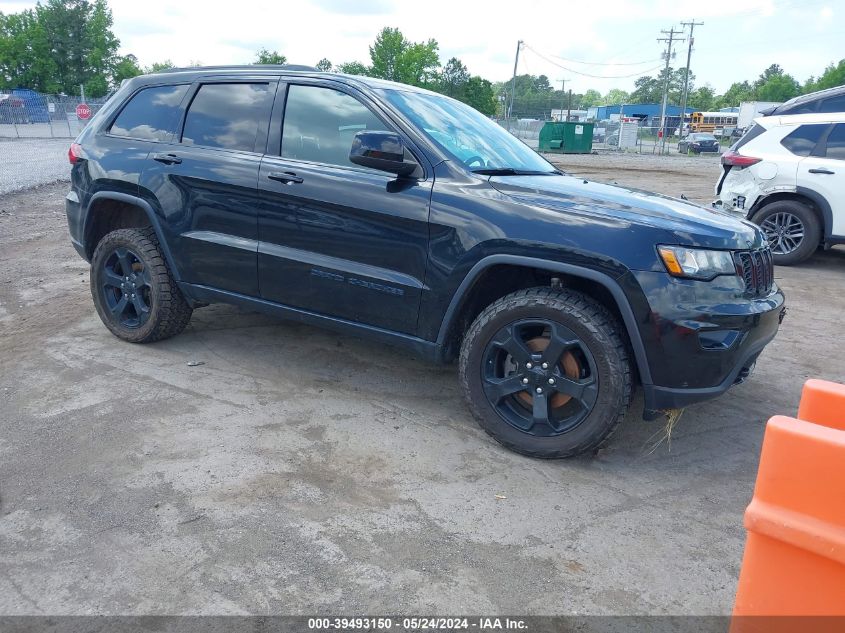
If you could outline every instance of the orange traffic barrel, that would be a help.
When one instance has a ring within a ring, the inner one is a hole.
[[[748,533],[733,613],[732,631],[783,630],[845,630],[845,385],[810,379],[804,386],[797,419],[776,415],[767,423],[753,499],[746,510],[744,524]],[[779,616],[774,618],[744,616]]]

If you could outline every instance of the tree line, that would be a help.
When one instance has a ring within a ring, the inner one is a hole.
[[[119,41],[112,32],[113,18],[106,0],[47,0],[34,8],[11,14],[0,13],[0,89],[24,87],[47,93],[79,94],[81,86],[90,97],[102,97],[126,79],[140,74],[160,71],[175,66],[170,60],[163,60],[142,68],[134,54],[118,55]],[[351,61],[335,64],[324,58],[315,63],[319,70],[369,76],[423,87],[459,99],[487,115],[504,114],[511,100],[512,80],[493,82],[470,73],[460,59],[453,57],[441,64],[438,41],[411,42],[396,28],[385,27],[379,32],[369,50],[369,62]],[[553,87],[546,75],[521,74],[516,77],[512,112],[514,116],[545,118],[556,109],[581,109],[604,104],[641,103],[660,103],[668,71],[670,104],[680,104],[686,70],[669,68],[654,75],[637,78],[631,92],[615,88],[603,94],[594,89],[572,94]],[[784,101],[800,94],[845,84],[845,60],[840,60],[802,84],[776,64],[769,66],[753,81],[734,82],[721,96],[708,84],[696,87],[694,74],[690,73],[688,105],[698,110],[711,110],[738,105],[742,101]],[[253,64],[285,64],[286,55],[263,48],[256,52]],[[189,65],[201,65],[201,61],[193,60]]]

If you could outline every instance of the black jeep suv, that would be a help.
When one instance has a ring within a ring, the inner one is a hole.
[[[775,335],[784,311],[784,297],[773,281],[772,259],[762,232],[752,224],[671,198],[566,176],[502,128],[463,103],[424,90],[378,80],[283,67],[253,66],[179,70],[127,80],[71,147],[72,186],[66,202],[71,239],[78,252],[91,263],[91,291],[99,317],[116,336],[130,342],[154,342],[181,332],[195,308],[213,302],[226,302],[403,346],[422,357],[445,363],[459,357],[460,383],[472,411],[486,431],[513,450],[539,457],[566,457],[597,447],[624,417],[635,383],[643,387],[646,418],[718,395],[747,376],[761,351]]]

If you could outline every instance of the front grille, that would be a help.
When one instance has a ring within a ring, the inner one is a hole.
[[[774,277],[773,273],[774,267],[770,248],[766,247],[758,250],[736,252],[733,257],[737,267],[737,273],[743,277],[746,294],[757,297],[767,295],[771,292]]]

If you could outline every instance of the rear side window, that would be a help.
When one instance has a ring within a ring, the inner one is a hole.
[[[109,132],[114,135],[145,140],[160,141],[167,141],[173,133],[178,119],[179,107],[188,89],[188,85],[174,85],[170,86],[158,86],[143,89],[136,93],[124,107],[112,124]]]
[[[281,153],[282,157],[341,166],[356,166],[348,158],[355,134],[362,130],[385,130],[387,126],[366,107],[352,96],[333,89],[313,86],[290,85],[285,108]]]
[[[737,150],[755,138],[756,138],[762,134],[767,130],[763,126],[755,123],[731,148],[731,150],[735,151]]]
[[[837,124],[830,133],[827,140],[825,157],[838,160],[845,160],[845,124]]]
[[[826,124],[814,124],[812,125],[801,125],[781,140],[781,145],[783,146],[794,155],[807,157],[812,152],[822,135],[829,126]]]
[[[240,83],[224,84],[203,84],[188,107],[181,143],[234,150],[254,151],[259,126],[268,122],[270,111],[269,85],[265,83]]]
[[[819,112],[826,113],[836,113],[845,112],[845,94],[828,98],[822,101],[819,107]]]

